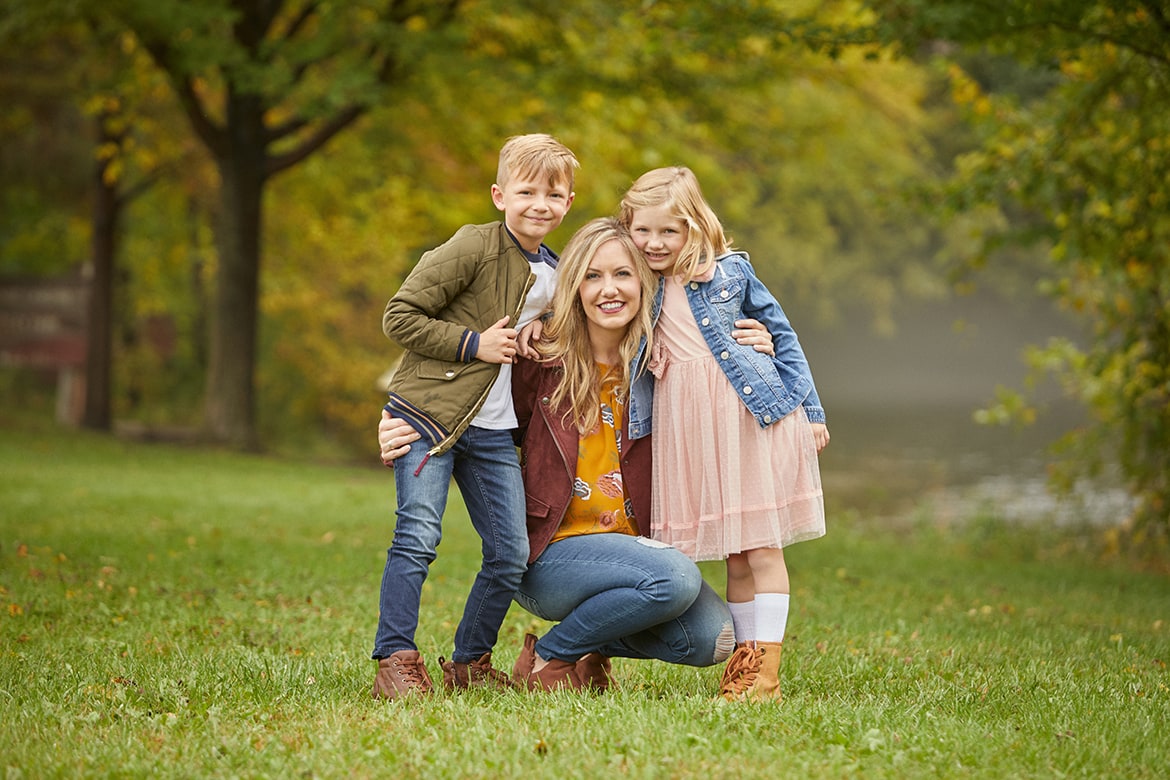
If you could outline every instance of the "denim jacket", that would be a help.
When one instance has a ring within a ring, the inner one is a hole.
[[[815,387],[809,366],[795,332],[777,300],[756,276],[746,253],[734,252],[717,259],[711,281],[690,281],[686,287],[688,303],[706,343],[743,403],[762,427],[767,427],[803,405],[810,423],[826,423],[826,416]],[[646,372],[631,386],[630,435],[635,438],[650,433],[652,408],[653,376]],[[764,324],[773,337],[775,357],[737,344],[732,334],[736,319],[754,318]],[[653,311],[656,322],[661,307],[662,288],[660,284]]]
[[[628,428],[627,435],[632,440],[648,436],[652,431],[652,424],[654,377],[649,369],[650,355],[649,345],[644,337],[627,373],[631,378],[627,409]],[[664,283],[660,281],[652,306],[652,321],[656,323],[661,311],[664,292]]]

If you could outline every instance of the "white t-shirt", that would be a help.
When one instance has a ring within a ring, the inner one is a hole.
[[[492,430],[508,430],[517,427],[518,423],[515,415],[511,390],[512,364],[503,364],[483,406],[471,424],[477,427]],[[526,298],[516,329],[519,330],[536,319],[551,304],[555,283],[556,268],[544,261],[530,261],[530,269],[537,277]]]

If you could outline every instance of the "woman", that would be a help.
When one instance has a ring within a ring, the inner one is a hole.
[[[723,662],[734,648],[731,617],[725,603],[702,578],[695,564],[675,549],[649,539],[651,448],[649,436],[631,436],[631,420],[647,419],[651,410],[636,408],[631,391],[642,376],[653,321],[650,304],[659,284],[627,233],[614,219],[593,219],[573,236],[559,261],[552,315],[541,338],[543,360],[520,360],[514,369],[513,388],[526,492],[530,563],[515,599],[531,613],[557,624],[540,638],[528,634],[513,670],[513,683],[536,691],[561,687],[605,689],[610,683],[610,657],[647,658],[702,667]],[[413,436],[404,422],[385,417],[378,431],[383,460],[388,463]]]
[[[609,656],[647,658],[703,666],[725,657],[733,646],[727,631],[729,611],[687,557],[665,544],[649,541],[650,438],[631,439],[626,404],[630,386],[644,362],[652,321],[649,303],[658,283],[624,230],[614,220],[604,219],[589,223],[571,238],[558,267],[558,284],[544,336],[544,360],[517,363],[513,386],[526,489],[530,563],[515,599],[533,614],[558,623],[540,639],[528,634],[512,675],[517,683],[540,689],[591,686],[604,689],[609,683]]]

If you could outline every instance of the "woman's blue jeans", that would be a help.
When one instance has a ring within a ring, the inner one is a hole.
[[[559,623],[538,640],[536,649],[541,658],[574,661],[593,650],[607,656],[657,660],[702,667],[724,661],[735,647],[731,616],[726,604],[704,580],[694,562],[670,546],[641,537],[612,533],[572,537],[552,543],[526,571],[515,600],[534,615]]]
[[[418,623],[422,587],[441,539],[441,527],[452,476],[459,487],[471,521],[482,541],[482,564],[472,586],[454,640],[453,662],[468,663],[493,650],[498,633],[526,567],[528,552],[525,499],[518,458],[511,432],[469,427],[448,453],[426,457],[430,446],[422,440],[412,443],[410,452],[394,462],[398,507],[394,539],[389,549],[381,586],[380,612],[373,657],[382,658],[400,650],[417,650],[414,639]]]

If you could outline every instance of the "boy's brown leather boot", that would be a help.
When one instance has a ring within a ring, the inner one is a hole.
[[[443,675],[443,683],[446,690],[465,689],[472,687],[484,687],[502,690],[514,688],[513,682],[505,672],[495,669],[492,665],[490,652],[484,654],[477,660],[465,663],[445,661],[441,656],[439,660]]]
[[[412,694],[429,694],[434,687],[419,652],[414,650],[400,650],[378,661],[378,667],[372,692],[373,698],[395,699]]]

